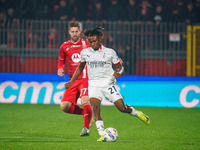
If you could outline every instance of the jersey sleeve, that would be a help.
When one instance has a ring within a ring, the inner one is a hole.
[[[63,68],[64,68],[65,61],[66,55],[64,51],[63,47],[61,44],[60,50],[58,64],[58,69]]]
[[[86,62],[84,55],[84,50],[82,50],[80,54],[80,61],[82,62]]]
[[[120,63],[120,59],[118,58],[117,54],[114,50],[110,51],[113,53],[111,53],[112,59],[112,63],[115,65],[119,63]]]

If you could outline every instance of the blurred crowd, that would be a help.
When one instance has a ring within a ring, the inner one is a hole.
[[[72,20],[87,21],[117,21],[119,22],[124,21],[137,23],[140,22],[184,22],[188,24],[199,23],[200,21],[200,0],[0,0],[0,18],[1,24],[6,22],[6,20],[18,21],[22,19],[35,20],[64,20],[68,21]]]
[[[134,65],[137,59],[136,56],[140,55],[139,50],[162,51],[185,51],[186,47],[185,28],[187,24],[200,24],[200,0],[0,0],[0,48],[27,49],[32,49],[36,50],[45,49],[58,49],[60,44],[66,39],[66,35],[63,32],[67,26],[66,22],[73,20],[84,21],[83,28],[88,28],[92,25],[100,24],[92,21],[100,21],[105,29],[110,29],[104,31],[104,39],[103,43],[107,46],[116,49],[119,55],[124,61],[126,74],[134,74]],[[174,40],[169,40],[169,33],[174,33],[171,35]],[[130,23],[134,23],[133,27]]]

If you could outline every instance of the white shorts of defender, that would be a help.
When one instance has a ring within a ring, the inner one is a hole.
[[[122,97],[118,90],[116,85],[114,84],[112,85],[111,85],[107,87],[101,87],[89,86],[89,90],[88,88],[89,94],[89,98],[93,98],[92,97],[99,99],[101,101],[102,101],[104,96],[109,102],[113,103],[118,100],[122,98]]]

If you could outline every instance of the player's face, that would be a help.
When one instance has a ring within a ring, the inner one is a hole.
[[[81,32],[79,28],[77,27],[71,27],[68,32],[69,32],[70,38],[71,36],[71,41],[73,42],[77,42],[79,40]]]
[[[88,40],[91,47],[92,48],[95,50],[98,50],[99,49],[101,44],[101,40],[97,35],[93,35],[93,36],[88,37]]]

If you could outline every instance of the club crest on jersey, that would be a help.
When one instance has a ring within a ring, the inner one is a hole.
[[[80,45],[73,45],[70,47],[80,47]]]
[[[80,60],[80,55],[78,53],[74,53],[72,56],[72,61],[76,63],[78,63]]]

